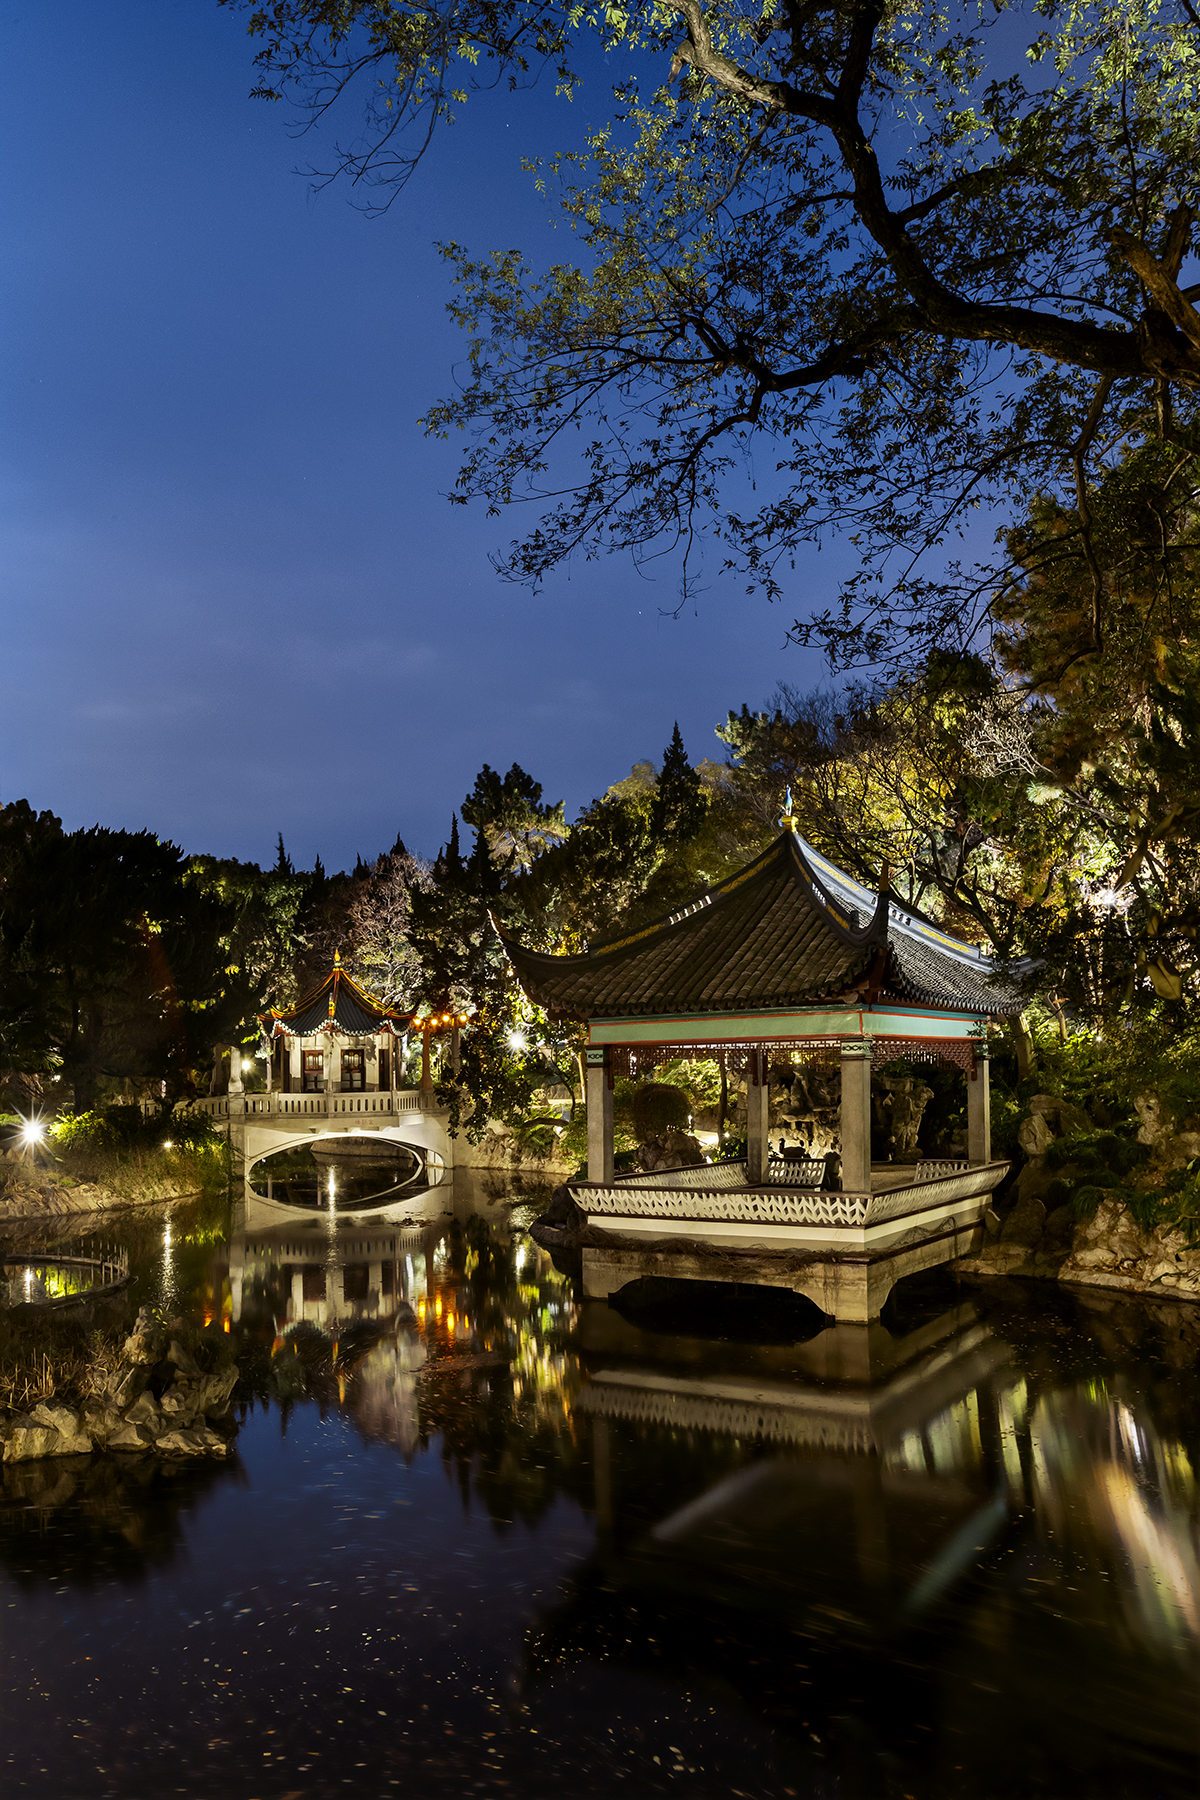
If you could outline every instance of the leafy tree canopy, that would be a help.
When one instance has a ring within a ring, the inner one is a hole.
[[[795,636],[822,644],[837,665],[913,663],[932,647],[964,641],[983,622],[1004,558],[944,567],[941,548],[990,508],[1018,517],[1035,492],[1074,512],[1086,544],[1088,487],[1152,437],[1192,454],[1200,393],[1200,318],[1192,246],[1200,193],[1197,141],[1200,17],[1193,0],[1062,0],[953,6],[861,0],[709,0],[579,9],[539,0],[276,0],[252,8],[263,94],[294,96],[319,119],[357,87],[370,98],[360,130],[331,163],[387,200],[484,66],[517,82],[548,66],[568,91],[591,66],[580,27],[622,58],[611,120],[539,170],[576,236],[572,259],[540,271],[510,248],[479,261],[448,245],[461,289],[456,311],[471,337],[469,381],[426,420],[432,432],[473,431],[457,497],[534,502],[540,521],[509,553],[509,573],[533,581],[576,551],[679,552],[687,585],[706,533],[724,564],[781,598],[798,550],[832,532],[849,533],[864,560],[837,600],[797,620]],[[744,480],[751,456],[766,480]]]

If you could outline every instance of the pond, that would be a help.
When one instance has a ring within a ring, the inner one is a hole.
[[[126,1223],[134,1308],[148,1301],[220,1322],[239,1346],[241,1424],[231,1462],[182,1467],[117,1455],[5,1466],[0,1521],[4,1672],[0,1766],[14,1795],[319,1797],[361,1787],[375,1794],[797,1796],[964,1800],[1195,1794],[1198,1770],[1200,1309],[1012,1283],[970,1290],[944,1277],[898,1291],[881,1325],[828,1327],[811,1308],[749,1293],[645,1291],[623,1310],[574,1299],[572,1282],[523,1234],[534,1208],[489,1196],[462,1172],[378,1222],[238,1208],[228,1221],[188,1207]]]

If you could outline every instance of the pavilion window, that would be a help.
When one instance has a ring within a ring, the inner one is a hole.
[[[359,1050],[344,1049],[341,1058],[341,1092],[361,1092],[365,1090],[365,1051]]]
[[[302,1055],[302,1091],[306,1093],[319,1093],[324,1091],[324,1052],[320,1050],[303,1050]]]

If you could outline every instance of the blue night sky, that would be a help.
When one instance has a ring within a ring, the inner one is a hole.
[[[384,219],[365,219],[338,185],[316,195],[295,171],[310,147],[290,140],[284,107],[248,100],[253,56],[243,16],[197,0],[64,1],[8,6],[4,26],[5,429],[0,456],[0,554],[5,574],[0,800],[23,797],[77,825],[149,827],[191,849],[270,861],[279,829],[298,863],[337,867],[403,838],[432,855],[481,763],[523,765],[573,812],[644,757],[658,758],[677,717],[693,759],[722,753],[712,728],[732,705],[764,703],[778,679],[816,684],[822,668],[783,643],[792,616],[836,584],[836,553],[812,554],[794,598],[775,608],[713,572],[696,611],[676,620],[673,570],[650,582],[625,557],[576,566],[535,596],[500,581],[487,558],[532,518],[496,519],[448,504],[459,446],[429,443],[415,421],[448,386],[464,343],[444,312],[451,288],[434,241],[566,253],[519,158],[564,144],[609,111],[604,82],[571,107],[544,91],[473,98]]]

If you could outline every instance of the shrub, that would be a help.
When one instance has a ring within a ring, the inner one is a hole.
[[[686,1130],[692,1109],[690,1096],[684,1089],[671,1083],[647,1082],[638,1089],[632,1099],[632,1117],[634,1130],[639,1140],[643,1142],[672,1130]]]
[[[60,1115],[51,1125],[50,1134],[57,1143],[66,1148],[103,1149],[118,1152],[161,1149],[168,1139],[174,1149],[193,1151],[214,1147],[224,1141],[207,1114],[188,1111],[145,1115],[137,1105],[120,1105],[85,1113]]]

